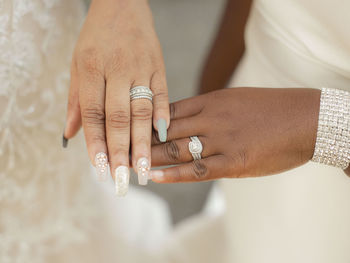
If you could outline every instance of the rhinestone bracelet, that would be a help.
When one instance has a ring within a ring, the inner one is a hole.
[[[349,166],[350,158],[350,92],[336,89],[326,88],[322,88],[320,102],[320,107],[316,143],[312,161],[321,163],[341,168],[344,170]]]

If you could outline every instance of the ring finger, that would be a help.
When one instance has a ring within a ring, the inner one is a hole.
[[[148,180],[151,162],[151,157],[150,150],[151,146],[152,126],[152,113],[153,109],[152,100],[145,98],[136,98],[131,101],[131,131],[132,153],[132,163],[135,171],[138,175],[138,180],[140,185],[146,185]],[[143,81],[141,85],[133,85],[132,89],[133,88],[138,87],[143,88],[149,86],[144,84],[148,82]]]
[[[152,166],[162,166],[176,164],[193,161],[193,157],[189,149],[190,138],[182,138],[165,143],[157,145],[153,145],[151,150],[152,152]],[[202,159],[210,156],[216,154],[214,150],[208,142],[208,138],[203,136],[198,136],[203,148],[201,155]]]

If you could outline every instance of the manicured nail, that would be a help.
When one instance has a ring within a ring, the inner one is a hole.
[[[63,148],[67,148],[68,144],[68,140],[63,134],[62,137],[62,144]]]
[[[125,166],[120,166],[116,168],[115,173],[115,185],[116,195],[119,196],[124,196],[126,195],[128,191],[129,181],[129,168]]]
[[[99,181],[105,181],[107,177],[108,169],[108,158],[105,152],[100,152],[96,154],[95,159],[95,167],[97,176]]]
[[[160,181],[164,179],[164,172],[161,170],[152,170],[150,173],[150,179],[153,179],[151,180],[155,179],[156,181]]]
[[[166,142],[167,138],[167,124],[165,119],[159,119],[157,122],[158,135],[160,142]]]
[[[149,178],[150,164],[147,158],[143,157],[137,161],[138,177],[138,181],[140,185],[147,185],[148,179]]]

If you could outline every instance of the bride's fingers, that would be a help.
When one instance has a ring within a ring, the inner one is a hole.
[[[181,165],[160,170],[151,170],[150,176],[153,181],[157,183],[171,183],[192,182],[207,181],[229,176],[230,169],[227,169],[228,164],[229,166],[228,160],[225,156],[221,155],[215,155],[204,159],[192,161],[192,162]]]
[[[190,138],[185,138],[183,139],[175,140],[167,142],[163,144],[158,145],[154,145],[151,150],[152,152],[152,166],[162,166],[182,163],[189,162],[193,160],[193,158],[189,150],[189,146]],[[215,154],[213,150],[210,146],[206,137],[199,136],[199,140],[202,142],[203,150],[201,154],[202,158],[205,158],[211,155]]]
[[[169,106],[168,93],[164,70],[154,72],[151,78],[151,88],[153,92],[153,128],[157,131],[158,139],[162,142],[167,141],[167,130],[169,126],[170,120]]]
[[[117,192],[118,195],[125,195],[127,190],[129,181],[129,158],[130,136],[130,105],[129,88],[125,87],[130,87],[131,81],[120,73],[121,74],[115,74],[107,79],[106,90],[106,133],[111,173],[116,182]]]
[[[71,138],[75,136],[75,135],[79,130],[81,126],[81,115],[79,101],[79,85],[77,71],[76,66],[74,58],[72,63],[71,70],[71,76],[69,93],[67,110],[67,114],[65,126],[64,133],[63,135],[66,140]]]
[[[140,185],[145,185],[147,184],[149,172],[151,164],[151,157],[150,150],[151,146],[152,124],[152,114],[153,108],[152,103],[149,99],[143,98],[138,99],[131,100],[131,130],[132,152],[132,161],[135,172],[138,174],[138,181]],[[148,87],[150,82],[145,80],[133,84],[133,87],[140,86]]]
[[[82,122],[88,151],[90,159],[93,165],[96,166],[98,176],[102,180],[106,177],[107,169],[107,151],[105,133],[105,79],[95,64],[84,60],[78,67],[79,77],[79,101],[81,109]],[[103,153],[99,155],[99,159],[96,158],[98,153]]]

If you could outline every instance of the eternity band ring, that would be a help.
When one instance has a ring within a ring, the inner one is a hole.
[[[190,138],[191,142],[190,140],[188,147],[189,145],[189,150],[194,160],[200,160],[201,158],[201,154],[203,150],[203,147],[201,142],[197,136],[191,136]]]
[[[137,99],[147,99],[151,101],[152,103],[153,98],[153,94],[150,88],[149,88],[145,86],[136,86],[132,88],[129,93],[130,93],[130,101]]]

